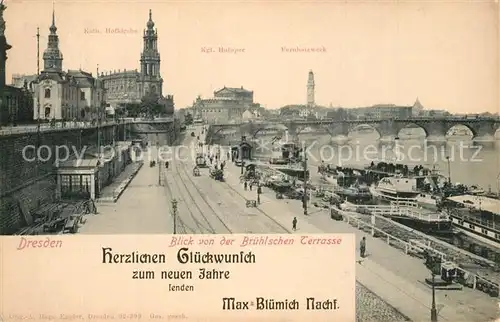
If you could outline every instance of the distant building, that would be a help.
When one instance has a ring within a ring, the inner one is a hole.
[[[311,108],[315,106],[315,89],[314,74],[312,70],[310,70],[308,75],[307,90],[307,107]]]
[[[220,123],[232,123],[241,121],[245,111],[259,107],[260,105],[253,102],[253,92],[243,88],[243,85],[239,88],[224,87],[221,89],[214,92],[214,98],[202,99],[199,95],[193,104],[194,118],[201,118],[207,123],[211,124]]]
[[[363,107],[353,108],[347,109],[351,117],[357,118],[380,119],[392,119],[396,118],[401,119],[411,118],[413,115],[413,106],[400,106],[393,104],[379,104],[367,107]]]
[[[412,112],[413,116],[419,116],[423,114],[424,112],[424,108],[422,104],[420,102],[418,98],[417,98],[412,108]]]
[[[44,68],[39,77],[32,83],[34,86],[34,101],[33,118],[45,120],[92,120],[105,115],[104,110],[103,98],[104,92],[103,84],[91,75],[93,74],[80,70],[75,70],[63,71],[63,56],[59,48],[59,40],[55,23],[55,13],[53,12],[47,47],[43,54]]]
[[[7,9],[3,2],[0,6],[0,125],[9,124],[15,125],[19,123],[23,123],[31,121],[33,118],[33,99],[30,91],[27,86],[27,83],[23,81],[19,86],[6,86],[6,69],[7,51],[13,47],[8,44],[5,35],[5,31],[6,25],[3,16],[3,12]]]
[[[38,77],[39,76],[35,74],[31,75],[13,74],[12,77],[11,84],[13,87],[22,88],[24,87],[26,82],[28,88],[30,91],[34,91],[34,84],[35,84]]]

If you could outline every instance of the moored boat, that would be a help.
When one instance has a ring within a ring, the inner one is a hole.
[[[445,198],[444,205],[452,221],[454,227],[466,235],[492,247],[498,250],[500,249],[500,200],[482,196],[468,195],[461,195]]]
[[[270,161],[270,166],[274,169],[283,173],[291,177],[296,178],[300,180],[304,180],[309,177],[309,170],[304,168],[303,162],[301,155],[301,150],[296,144],[292,143],[286,143],[279,146],[281,156],[276,155],[277,149],[273,149],[273,157]]]
[[[421,192],[416,189],[417,186],[416,179],[404,177],[384,177],[377,184],[370,187],[370,191],[375,198],[383,202],[389,203],[393,202],[402,203],[415,203],[427,208],[433,209],[437,209],[439,202],[439,197],[433,195],[428,193]]]

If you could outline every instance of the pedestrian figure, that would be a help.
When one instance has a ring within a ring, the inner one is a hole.
[[[169,161],[166,161],[165,166],[167,170],[169,167]]]
[[[223,172],[224,168],[224,163],[221,163],[221,169]]]
[[[250,181],[249,186],[250,191],[252,191],[253,183],[251,182]]]
[[[262,189],[259,183],[257,190],[257,201],[260,205],[260,196],[262,193]]]
[[[292,222],[292,227],[293,231],[296,231],[297,227],[297,220],[295,216]]]
[[[366,237],[363,237],[360,243],[360,255],[363,259],[365,257],[366,245]]]
[[[248,185],[246,180],[244,183],[244,189],[246,192],[247,188]]]

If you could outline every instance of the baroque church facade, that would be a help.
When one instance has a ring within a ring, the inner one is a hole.
[[[143,50],[140,57],[140,71],[133,69],[107,73],[101,73],[98,78],[102,80],[105,90],[105,101],[114,108],[129,103],[139,103],[142,97],[151,92],[156,93],[160,98],[160,103],[173,106],[173,95],[163,96],[163,80],[160,74],[160,54],[158,50],[158,33],[152,18],[152,12],[150,9],[149,14],[149,19],[143,34]]]
[[[34,102],[33,119],[50,120],[82,120],[89,121],[104,117],[104,88],[102,83],[90,73],[80,70],[63,71],[63,55],[59,47],[59,38],[57,32],[55,14],[53,11],[52,18],[52,23],[49,29],[48,42],[47,47],[43,54],[43,69],[40,74],[32,84],[34,93],[33,98]]]

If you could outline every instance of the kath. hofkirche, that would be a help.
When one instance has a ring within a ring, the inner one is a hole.
[[[161,98],[161,102],[167,106],[174,104],[172,95],[163,96],[163,79],[160,74],[160,54],[158,50],[158,34],[150,9],[149,19],[143,32],[143,50],[140,56],[140,70],[130,68],[111,72],[97,72],[97,78],[88,72],[80,70],[63,71],[63,54],[59,47],[59,36],[57,35],[56,18],[55,12],[53,12],[52,23],[49,29],[48,43],[43,55],[43,69],[39,75],[13,75],[13,84],[20,84],[27,83],[27,87],[33,92],[34,106],[40,105],[40,112],[35,107],[34,112],[34,119],[38,119],[38,113],[40,113],[40,119],[92,119],[102,101],[106,102],[108,106],[115,108],[128,103],[138,103],[146,93],[154,92]],[[86,33],[137,33],[137,29],[111,28],[99,29],[85,28]]]

